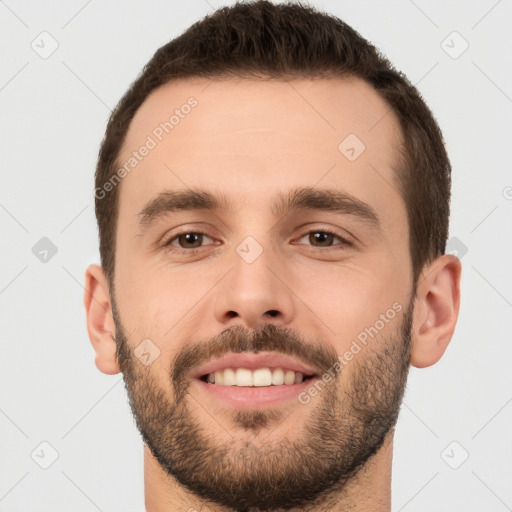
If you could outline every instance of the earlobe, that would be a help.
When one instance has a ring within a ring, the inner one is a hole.
[[[113,320],[111,303],[107,280],[104,272],[101,266],[93,264],[86,269],[85,278],[84,304],[86,313],[87,327],[88,332],[91,343],[96,353],[95,363],[97,367],[101,372],[111,375],[119,373],[121,370],[116,358],[115,325]]]
[[[421,368],[433,365],[442,357],[453,335],[458,316],[460,303],[460,286],[461,264],[459,258],[446,254],[441,256],[425,268],[418,283],[414,315],[411,357],[411,364],[416,367]]]

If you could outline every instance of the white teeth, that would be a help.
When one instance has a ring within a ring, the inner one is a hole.
[[[222,384],[224,383],[224,372],[215,372],[214,374],[212,373],[208,375],[208,382]],[[213,376],[213,379],[210,378]]]
[[[289,385],[298,384],[303,381],[305,376],[302,372],[295,372],[292,370],[285,370],[281,368],[272,369],[266,368],[260,368],[253,371],[245,368],[238,368],[236,369],[229,368],[208,374],[207,378],[207,382],[219,385],[251,387],[261,387],[273,385]]]
[[[272,374],[270,370],[265,368],[255,370],[252,374],[252,386],[270,386],[272,383]]]
[[[224,374],[223,375],[221,379],[221,383],[225,385],[235,385],[236,383],[236,375],[235,371],[231,369],[228,369],[223,372],[220,372]]]
[[[284,375],[284,384],[287,385],[291,385],[295,383],[295,372],[290,370],[288,370]]]
[[[252,373],[250,370],[242,368],[238,368],[236,371],[236,385],[239,386],[251,386],[253,385],[252,378]]]
[[[284,383],[284,373],[283,369],[280,368],[276,369],[272,372],[272,384],[275,385],[283,385]]]

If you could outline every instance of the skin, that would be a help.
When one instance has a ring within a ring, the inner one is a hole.
[[[343,355],[360,332],[372,325],[395,303],[412,308],[410,364],[424,368],[440,360],[453,334],[459,310],[460,262],[456,257],[444,254],[425,267],[418,281],[414,303],[406,208],[394,178],[395,150],[401,142],[399,123],[387,105],[370,86],[356,79],[293,80],[289,83],[283,81],[195,79],[170,83],[156,90],[138,110],[128,132],[119,160],[123,164],[163,120],[193,96],[199,103],[121,182],[114,282],[117,313],[131,350],[149,337],[161,353],[143,373],[173,401],[173,389],[168,378],[174,359],[191,344],[214,339],[221,331],[238,326],[250,332],[267,324],[292,329],[315,344],[319,353]],[[247,440],[257,447],[278,447],[283,440],[301,441],[308,425],[314,424],[319,409],[314,407],[330,396],[343,402],[359,371],[382,350],[376,341],[357,354],[336,379],[329,395],[318,396],[307,405],[292,404],[278,411],[279,419],[256,432],[234,421],[233,411],[208,398],[201,390],[189,387],[190,412],[195,424],[213,435],[219,446],[231,444],[236,451]],[[391,427],[381,447],[349,482],[332,493],[330,501],[311,510],[389,511],[393,432]],[[102,268],[91,264],[86,271],[85,304],[89,337],[96,353],[96,366],[106,374],[117,374],[123,369],[116,357],[116,326],[112,314],[112,295]],[[344,191],[370,206],[379,216],[380,229],[376,229],[356,216],[322,211],[304,211],[275,216],[271,207],[278,191],[285,193],[298,186]],[[147,512],[190,509],[220,511],[228,509],[201,499],[167,475],[146,446],[145,451],[145,487]],[[203,189],[229,198],[231,211],[184,211],[167,214],[143,231],[138,223],[140,210],[162,190]],[[202,248],[191,256],[175,241],[174,252],[157,244],[181,231],[206,233]],[[356,134],[367,148],[353,163],[337,147],[348,134]],[[262,247],[262,254],[250,265],[236,251],[237,246],[249,235]],[[308,233],[331,229],[354,244],[348,246],[335,237],[330,248],[315,246]],[[399,338],[403,312],[380,331],[378,338],[389,344],[406,343]]]

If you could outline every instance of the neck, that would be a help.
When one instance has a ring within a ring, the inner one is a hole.
[[[313,512],[391,512],[391,474],[393,439],[394,429],[388,433],[383,445],[379,450],[344,487],[340,493],[330,496],[328,502],[316,508],[306,509]],[[222,512],[232,512],[231,510],[211,503],[191,493],[163,470],[146,446],[144,448],[144,476],[146,512]],[[303,508],[296,511],[292,510],[288,512],[304,512]]]

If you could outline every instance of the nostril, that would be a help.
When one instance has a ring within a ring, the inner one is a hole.
[[[276,310],[270,310],[265,314],[267,314],[273,317],[277,316],[280,313]]]

